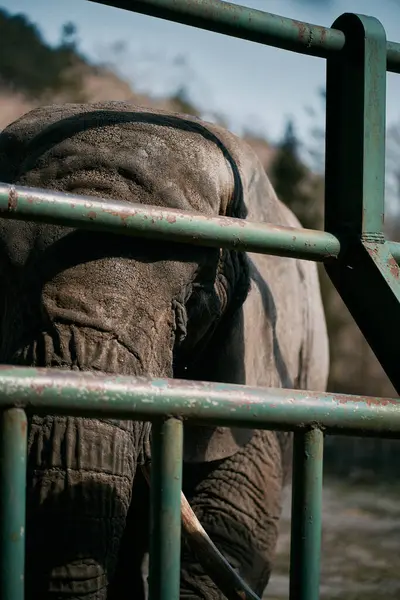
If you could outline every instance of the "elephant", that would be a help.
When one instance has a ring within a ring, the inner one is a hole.
[[[128,236],[43,223],[0,219],[0,249],[1,363],[124,375],[172,378],[282,388],[326,390],[329,367],[328,337],[316,264],[311,261]],[[192,116],[112,101],[99,103],[50,105],[31,110],[0,133],[0,182],[104,199],[183,210],[211,217],[225,216],[291,227],[302,227],[296,217],[277,197],[263,166],[247,143],[223,127]],[[26,599],[141,600],[146,594],[142,565],[148,550],[148,517],[149,491],[140,467],[151,462],[151,422],[31,415],[28,421],[26,558]],[[267,586],[273,564],[279,526],[283,490],[290,477],[292,433],[184,423],[183,490],[200,523],[232,567],[260,597]],[[224,597],[202,567],[191,547],[182,541],[180,598],[214,600]]]

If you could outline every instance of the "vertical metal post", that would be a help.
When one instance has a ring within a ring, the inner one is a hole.
[[[0,600],[24,600],[25,537],[26,478],[27,432],[27,421],[25,411],[13,408],[0,413],[0,557]]]
[[[163,421],[153,422],[152,435],[151,495],[151,525],[149,577],[149,594],[150,600],[178,600],[180,589],[181,520],[182,459],[183,443],[183,429],[182,422],[175,418],[169,418]]]
[[[322,509],[323,459],[323,432],[317,428],[306,432],[295,432],[294,436],[293,457],[291,541],[290,592],[290,600],[318,600],[319,594],[320,561]]]
[[[400,328],[400,270],[385,239],[383,230],[384,210],[386,90],[387,45],[385,30],[376,18],[347,13],[338,18],[332,26],[345,34],[345,44],[342,50],[327,60],[326,154],[325,189],[325,230],[340,238],[341,250],[338,260],[325,263],[326,271],[396,389],[400,394],[400,372],[396,358]]]

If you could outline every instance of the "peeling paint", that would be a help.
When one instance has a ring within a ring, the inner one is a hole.
[[[0,371],[0,409],[18,405],[29,413],[73,415],[127,419],[150,420],[164,417],[166,413],[172,417],[217,425],[298,431],[309,428],[324,429],[326,433],[339,433],[398,438],[400,434],[400,403],[399,399],[324,393],[308,391],[260,388],[229,384],[107,375],[88,372],[75,372],[57,369],[42,369],[1,366]]]
[[[14,186],[11,186],[10,191],[9,189],[7,208],[8,211],[16,211],[18,207],[18,194]]]
[[[110,199],[91,198],[56,192],[0,184],[0,215],[5,218],[31,220],[87,229],[92,229],[126,235],[151,238],[189,244],[292,257],[316,261],[333,260],[340,255],[340,242],[335,236],[323,231],[318,231],[279,226],[268,223],[256,223],[241,219],[217,215],[212,217],[190,212],[186,212],[175,209],[164,209],[154,206],[137,205]]]

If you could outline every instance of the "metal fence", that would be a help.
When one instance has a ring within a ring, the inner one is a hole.
[[[231,218],[210,218],[157,208],[90,199],[0,184],[0,217],[36,221],[152,238],[323,261],[328,273],[398,392],[400,388],[400,374],[395,353],[400,335],[400,272],[397,262],[400,257],[400,244],[386,241],[383,235],[386,71],[400,72],[400,44],[387,42],[384,29],[375,18],[351,14],[341,15],[331,30],[216,0],[112,0],[101,3],[321,58],[327,59],[326,182],[325,231],[294,230],[267,224],[244,223]],[[398,400],[290,390],[252,388],[234,385],[132,378],[4,366],[0,368],[0,406],[2,413],[0,437],[1,541],[0,595],[3,600],[24,600],[24,549],[27,413],[152,420],[153,424],[151,505],[150,596],[154,600],[179,598],[181,524],[180,520],[183,420],[190,419],[205,423],[294,431],[294,446],[290,599],[315,600],[319,597],[323,437],[331,433],[400,438],[400,408]]]

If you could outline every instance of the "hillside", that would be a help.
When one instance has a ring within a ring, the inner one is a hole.
[[[48,46],[43,39],[37,27],[28,21],[25,15],[11,15],[0,8],[0,34],[4,51],[0,57],[0,129],[31,109],[49,102],[94,102],[106,100],[130,101],[143,106],[150,106],[199,115],[197,108],[178,94],[171,98],[156,98],[135,92],[130,84],[123,80],[109,68],[92,64],[78,52],[72,37],[62,33],[59,46],[55,48]],[[247,136],[246,140],[253,146],[264,166],[268,168],[275,151],[264,139]],[[72,24],[66,24],[65,29],[73,28]]]

